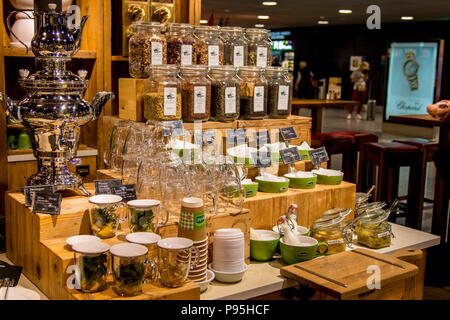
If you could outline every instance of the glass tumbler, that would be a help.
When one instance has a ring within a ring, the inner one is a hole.
[[[97,195],[89,198],[90,221],[91,225],[91,229],[95,236],[97,236],[103,239],[114,237],[118,228],[119,223],[122,218],[124,205],[122,202],[122,197],[115,195]]]
[[[75,255],[75,259],[79,272],[77,280],[80,285],[81,292],[92,293],[105,290],[107,286],[107,278],[109,261],[109,257],[108,253],[110,246],[99,241],[89,241],[76,244],[72,248]]]
[[[134,200],[127,202],[128,212],[128,221],[130,232],[155,232],[157,228],[161,227],[167,224],[168,218],[169,216],[167,211],[165,217],[161,217],[160,201],[151,199],[143,199],[141,200]]]
[[[122,243],[112,246],[110,249],[112,264],[113,277],[115,282],[114,291],[121,296],[135,296],[142,293],[142,286],[146,273],[146,267],[149,263],[147,257],[148,249],[142,245],[131,243]]]
[[[158,241],[157,245],[158,247],[158,268],[161,284],[168,287],[181,287],[185,282],[191,269],[195,269],[197,265],[200,253],[197,247],[195,247],[193,241],[186,238],[175,237],[173,238],[168,238]],[[196,254],[192,254],[194,250]]]

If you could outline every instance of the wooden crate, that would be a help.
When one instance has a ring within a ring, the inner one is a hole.
[[[119,80],[119,118],[126,120],[139,121],[137,122],[144,121],[144,110],[143,97],[145,79],[121,78]]]

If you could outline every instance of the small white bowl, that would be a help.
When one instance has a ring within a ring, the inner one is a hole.
[[[248,265],[244,264],[244,268],[242,271],[236,272],[224,272],[215,270],[212,268],[212,264],[209,264],[208,268],[212,271],[213,271],[215,275],[215,279],[220,282],[229,283],[234,283],[238,282],[242,280],[243,276],[248,269]]]
[[[213,271],[209,270],[207,270],[207,277],[205,281],[196,283],[200,286],[200,292],[202,293],[206,291],[207,290],[210,283],[212,281],[215,279],[215,274]]]

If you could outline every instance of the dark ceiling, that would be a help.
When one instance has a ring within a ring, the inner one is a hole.
[[[377,4],[381,10],[381,25],[384,23],[409,22],[400,20],[401,16],[413,16],[415,21],[425,21],[450,20],[450,0],[329,0],[277,0],[278,6],[262,6],[263,0],[202,0],[202,19],[208,20],[214,13],[214,24],[216,25],[229,19],[227,24],[231,26],[254,27],[255,24],[262,23],[268,29],[319,25],[317,22],[322,16],[329,21],[329,25],[340,25],[365,24],[368,16],[366,12],[368,5]],[[338,9],[352,9],[352,14],[339,14]],[[270,20],[258,20],[257,15],[270,15]]]

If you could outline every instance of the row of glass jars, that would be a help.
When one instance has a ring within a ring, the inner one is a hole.
[[[249,66],[256,66],[263,67],[270,66],[272,57],[271,49],[272,47],[268,30],[255,28],[247,29],[236,27],[193,26],[188,24],[174,23],[169,23],[165,32],[165,26],[157,22],[134,22],[133,27],[133,34],[129,41],[129,72],[132,77],[141,79],[150,76],[150,66],[163,64],[190,65],[198,64],[211,66],[226,65],[232,65],[236,67]]]
[[[286,118],[291,114],[292,106],[292,81],[288,76],[288,71],[280,67],[269,67],[265,68],[253,67],[246,67],[236,68],[232,66],[221,66],[209,67],[196,65],[179,67],[175,65],[155,65],[150,67],[150,77],[145,81],[143,97],[144,107],[144,116],[146,120],[166,121],[181,120],[188,122],[211,120],[225,122],[229,122],[239,119],[262,119],[267,116],[271,118]]]

